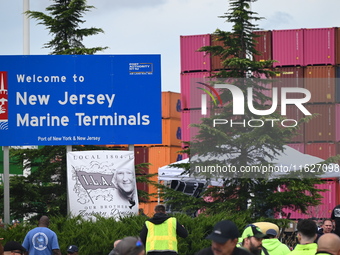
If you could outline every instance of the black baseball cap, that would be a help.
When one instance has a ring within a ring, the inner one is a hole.
[[[237,239],[239,236],[239,232],[237,226],[232,221],[226,220],[224,220],[217,223],[216,223],[211,234],[206,237],[206,239],[208,239],[218,243],[224,243],[228,241],[230,239]]]
[[[78,247],[75,245],[70,245],[69,247],[68,245],[67,253],[71,253],[78,252]]]
[[[19,250],[23,252],[27,251],[26,250],[19,242],[14,241],[10,241],[6,243],[4,247],[4,251],[12,251]]]
[[[248,237],[265,238],[267,237],[266,234],[262,233],[261,229],[258,227],[254,225],[248,225],[245,229],[242,234],[242,239],[248,238]]]

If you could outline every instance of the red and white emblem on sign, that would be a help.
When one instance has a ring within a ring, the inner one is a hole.
[[[1,73],[0,71],[0,130],[8,129],[8,89],[7,72],[2,71]]]

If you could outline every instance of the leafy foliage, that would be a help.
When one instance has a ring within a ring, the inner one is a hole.
[[[11,206],[11,217],[15,219],[20,219],[26,216],[36,215],[31,220],[35,220],[46,214],[56,216],[58,215],[67,216],[67,174],[66,151],[66,146],[45,146],[39,149],[10,149],[11,156],[16,159],[16,163],[23,166],[26,170],[30,169],[30,173],[27,177],[23,176],[12,176],[10,182],[11,198],[10,202]],[[150,179],[152,175],[144,173],[149,164],[135,165],[136,177],[136,182],[145,182],[151,185],[154,183]],[[117,148],[111,147],[105,147],[86,145],[88,146],[72,146],[73,151],[96,150],[114,150]],[[138,195],[141,202],[147,202],[150,195],[142,191],[138,190]]]
[[[117,221],[112,218],[103,218],[98,216],[95,221],[86,221],[79,217],[56,216],[58,217],[50,217],[51,224],[50,229],[57,233],[60,248],[63,255],[66,251],[67,247],[72,244],[79,246],[79,252],[83,255],[106,255],[112,250],[114,241],[128,236],[138,236],[145,221],[145,216],[133,216],[123,218]],[[179,237],[179,253],[185,255],[191,255],[202,249],[211,245],[210,241],[204,238],[211,233],[213,227],[218,221],[226,219],[233,221],[238,227],[240,232],[248,224],[253,222],[248,212],[241,212],[237,214],[225,210],[220,213],[209,217],[203,215],[193,218],[183,214],[176,214],[174,215],[178,220],[189,232],[189,236],[184,239]],[[21,224],[12,228],[0,228],[0,236],[4,238],[3,243],[12,240],[22,242],[27,232],[37,226],[36,222],[29,224]],[[284,220],[270,220],[268,220],[280,226],[280,227],[288,223]],[[258,221],[268,221],[266,218],[262,218]]]
[[[86,0],[54,0],[55,3],[45,9],[50,14],[46,14],[42,12],[34,11],[27,11],[27,15],[32,18],[36,19],[40,22],[38,24],[44,25],[48,29],[50,34],[54,36],[52,40],[45,44],[44,48],[48,48],[52,50],[51,54],[60,55],[81,55],[92,54],[107,49],[107,47],[101,47],[85,48],[82,42],[83,38],[105,32],[102,29],[93,27],[89,28],[82,28],[79,26],[85,22],[82,18],[83,14],[95,7],[86,5]]]
[[[224,184],[220,187],[207,187],[201,198],[187,198],[190,204],[184,207],[189,210],[199,209],[209,215],[213,215],[225,210],[238,213],[246,211],[255,219],[261,217],[272,217],[277,213],[281,213],[284,217],[283,208],[300,209],[304,214],[309,206],[314,206],[320,203],[320,191],[314,185],[323,182],[315,176],[293,175],[287,175],[281,178],[275,178],[269,174],[256,174],[256,172],[242,172],[242,167],[249,166],[257,167],[266,166],[273,166],[274,159],[284,151],[284,147],[297,132],[299,126],[286,128],[280,124],[284,117],[275,112],[261,116],[255,112],[250,110],[249,101],[254,109],[263,111],[269,108],[271,98],[265,96],[266,86],[274,72],[269,69],[275,60],[260,61],[253,60],[253,56],[262,54],[255,49],[255,31],[258,27],[253,22],[263,19],[250,10],[250,4],[257,0],[230,0],[230,7],[229,12],[220,17],[233,24],[231,33],[217,29],[212,36],[223,45],[201,47],[199,50],[220,58],[223,69],[215,72],[211,84],[232,84],[251,99],[251,101],[243,100],[244,114],[234,114],[236,99],[229,89],[222,89],[218,91],[224,105],[210,104],[211,117],[201,119],[201,123],[191,125],[199,128],[199,133],[190,143],[191,161],[185,170],[193,176],[209,179],[213,178],[221,180]],[[195,166],[205,169],[214,165],[225,166],[234,166],[235,172],[222,172],[201,171],[197,172]],[[183,196],[171,194],[167,203],[183,205],[185,200]],[[227,120],[227,124],[221,125],[213,125],[215,119]],[[247,124],[249,120],[255,121],[252,126]],[[257,124],[262,121],[263,125],[257,126]],[[278,120],[272,122],[267,120]],[[301,122],[307,121],[303,118]]]

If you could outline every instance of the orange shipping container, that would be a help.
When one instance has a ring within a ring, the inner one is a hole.
[[[149,217],[152,217],[153,216],[155,212],[154,211],[155,206],[158,205],[158,202],[154,201],[146,203],[140,203],[139,206],[140,209],[143,209],[144,213],[145,214]]]
[[[162,92],[162,118],[175,118],[180,119],[181,115],[181,102],[180,97],[181,97],[180,93],[170,92]]]
[[[309,90],[311,94],[311,98],[308,103],[331,103],[335,102],[335,97],[336,93],[335,89],[336,87],[335,70],[335,66],[309,66],[305,68],[305,76],[304,74],[305,82],[305,88]]]
[[[182,159],[182,154],[178,152],[181,151],[181,147],[149,147],[149,163],[151,164],[149,168],[149,173],[152,174],[158,173],[158,169],[163,166],[170,164]],[[157,189],[152,186],[149,186],[149,193],[157,193]],[[157,175],[152,178],[152,180],[158,182],[158,177]],[[156,199],[158,198],[153,198]]]
[[[153,146],[181,146],[181,123],[180,119],[162,119],[162,144],[153,144]],[[144,144],[146,145],[141,144],[143,145],[135,145],[138,146],[150,146],[150,144]]]

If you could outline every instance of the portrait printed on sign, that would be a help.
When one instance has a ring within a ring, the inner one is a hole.
[[[95,214],[104,217],[113,217],[117,218],[138,213],[138,201],[134,165],[134,155],[132,151],[82,151],[78,152],[67,152],[68,190],[69,206],[71,215],[79,215],[85,218],[94,218]]]

